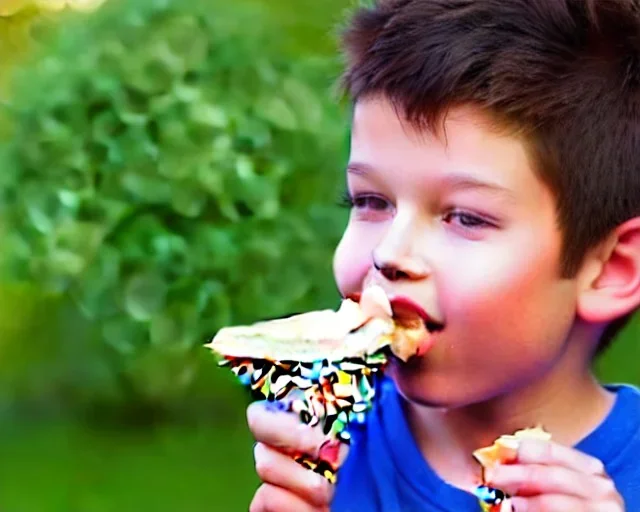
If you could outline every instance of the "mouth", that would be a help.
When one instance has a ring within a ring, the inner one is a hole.
[[[405,296],[390,297],[390,302],[393,314],[393,318],[401,325],[407,327],[416,327],[416,322],[422,322],[426,328],[431,333],[435,333],[444,330],[444,324],[430,317],[423,307],[411,299]],[[360,293],[349,294],[346,298],[359,302],[361,297]]]
[[[426,311],[418,304],[407,297],[402,296],[392,297],[390,301],[394,319],[401,325],[407,327],[415,326],[417,322],[422,322],[426,328],[430,333],[439,332],[444,328],[444,324],[430,317]]]

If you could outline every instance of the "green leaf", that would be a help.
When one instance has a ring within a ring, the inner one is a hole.
[[[80,255],[72,251],[64,249],[53,249],[51,252],[49,261],[48,270],[54,276],[77,276],[81,274],[85,267],[86,259]]]
[[[279,97],[270,96],[261,98],[256,106],[256,114],[282,130],[292,131],[298,129],[298,122],[295,114],[285,100]]]
[[[219,198],[223,195],[224,189],[224,177],[220,169],[212,165],[201,164],[196,168],[196,178],[199,184],[204,190],[215,198]]]
[[[209,46],[209,37],[203,30],[203,26],[195,16],[189,15],[176,16],[166,22],[157,35],[161,40],[166,41],[167,47],[176,55],[180,55],[183,60],[183,66],[190,68],[196,68],[202,65],[203,61],[206,59]]]
[[[304,127],[309,130],[317,130],[321,128],[321,124],[323,117],[322,107],[318,99],[318,94],[301,81],[293,77],[287,77],[283,82],[282,89],[284,96],[291,102]]]
[[[123,173],[120,179],[121,186],[136,199],[151,203],[161,203],[168,202],[172,196],[172,187],[171,183],[157,176],[141,174],[132,171]]]
[[[85,270],[72,293],[81,309],[86,316],[92,319],[106,318],[114,315],[119,310],[118,297],[118,284],[120,277],[120,270],[121,256],[115,247],[103,246]]]
[[[242,116],[236,123],[236,127],[238,142],[246,144],[253,150],[267,148],[271,144],[273,140],[269,124],[263,120],[255,117]]]
[[[171,205],[176,212],[186,217],[195,218],[201,214],[206,204],[206,192],[194,184],[189,182],[182,182],[174,185],[172,192]]]
[[[246,155],[238,155],[236,162],[236,173],[239,179],[244,182],[248,183],[255,179],[255,170],[253,161]]]
[[[156,273],[147,272],[137,274],[129,278],[124,291],[124,299],[125,309],[130,316],[135,320],[140,321],[148,321],[159,311],[164,307],[167,290],[167,285],[164,279]]]
[[[190,108],[189,117],[194,123],[221,129],[228,128],[230,120],[228,116],[222,108],[216,105],[204,103],[194,103]]]
[[[198,317],[194,304],[189,304],[177,303],[170,306],[154,316],[151,321],[150,326],[150,340],[153,345],[170,347],[175,350],[182,351],[190,350],[197,336]]]
[[[210,225],[204,224],[196,228],[190,238],[190,244],[192,248],[189,252],[189,257],[196,268],[204,270],[223,270],[231,266],[235,266],[239,255],[239,249],[234,239],[233,235],[229,230],[215,227]]]
[[[220,160],[225,159],[232,154],[233,146],[233,139],[229,136],[224,134],[216,137],[213,142],[212,148],[212,157],[216,160]]]
[[[102,336],[108,346],[114,349],[121,355],[130,357],[134,355],[144,338],[144,327],[128,318],[123,316],[119,316],[106,320],[102,327]]]
[[[60,202],[64,207],[71,211],[75,212],[77,211],[81,201],[80,195],[76,192],[68,190],[58,190],[57,194]]]
[[[172,90],[173,96],[180,102],[191,104],[200,100],[202,96],[202,90],[197,87],[190,86],[180,82],[175,84]]]
[[[39,187],[35,182],[25,184],[22,188],[21,198],[23,198],[28,218],[32,226],[41,233],[46,235],[50,233],[54,230],[57,223],[73,213],[73,208],[69,209],[61,202],[56,191],[51,188]]]
[[[231,303],[228,291],[222,283],[218,281],[205,281],[199,288],[196,303],[198,312],[202,319],[202,326],[205,331],[205,336],[210,337],[221,328],[231,323],[232,319],[232,312]]]
[[[73,252],[82,258],[87,259],[91,258],[98,248],[105,234],[105,227],[100,224],[89,222],[75,221],[77,222],[65,221],[56,228],[55,235],[55,247]]]

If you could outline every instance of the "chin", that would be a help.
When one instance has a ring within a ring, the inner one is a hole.
[[[481,384],[465,376],[456,376],[439,374],[433,371],[428,371],[428,362],[421,358],[406,364],[394,361],[390,366],[388,372],[389,377],[393,380],[399,393],[408,401],[423,406],[441,408],[457,408],[479,403],[490,399],[493,394],[489,390],[485,390]]]
[[[406,364],[398,362],[393,362],[390,366],[388,372],[389,377],[394,381],[397,390],[403,398],[412,403],[432,407],[452,407],[456,401],[456,397],[452,396],[458,394],[455,390],[453,384],[445,380],[436,384],[432,375],[420,369],[420,363],[416,361],[412,361]]]

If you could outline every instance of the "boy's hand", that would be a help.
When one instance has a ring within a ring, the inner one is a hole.
[[[328,512],[333,494],[333,486],[322,476],[313,472],[294,461],[293,456],[304,454],[310,456],[314,459],[323,458],[333,464],[343,461],[346,455],[347,446],[327,445],[327,439],[319,428],[302,424],[295,414],[277,410],[273,405],[265,402],[250,404],[247,411],[248,425],[257,442],[254,451],[257,474],[263,483],[256,493],[250,507],[250,512]]]
[[[624,501],[617,491],[614,483],[606,474],[602,462],[577,450],[560,445],[551,441],[523,440],[518,449],[517,460],[513,463],[500,465],[485,474],[488,484],[505,492],[512,496],[513,509],[518,512],[625,512]]]

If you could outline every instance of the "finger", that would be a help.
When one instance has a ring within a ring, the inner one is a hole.
[[[257,441],[272,446],[283,452],[293,454],[305,454],[314,458],[318,458],[320,448],[327,439],[319,427],[311,427],[301,422],[295,414],[271,409],[267,402],[255,402],[247,408],[247,419],[249,427]]]
[[[537,496],[525,498],[521,497],[515,497],[511,499],[512,509],[515,512],[585,512],[592,510],[595,512],[595,509],[587,509],[584,501],[578,498],[570,496],[554,494],[547,494],[545,495]]]
[[[485,476],[492,487],[498,488],[513,496],[533,496],[543,494],[561,494],[584,499],[603,498],[611,496],[614,489],[612,481],[607,478],[577,472],[562,466],[548,466],[540,464],[507,464],[499,465],[487,472]]]
[[[263,484],[256,493],[250,505],[249,512],[329,512],[328,506],[324,507],[317,507],[306,502],[294,494],[286,490],[270,484]]]
[[[254,454],[257,474],[263,482],[288,490],[306,501],[318,506],[329,506],[333,492],[333,487],[324,477],[305,468],[296,462],[290,457],[262,443],[257,443],[254,449]]]
[[[603,463],[599,460],[575,449],[550,441],[531,439],[525,439],[520,442],[517,454],[517,462],[521,464],[541,464],[553,466],[562,466],[579,472],[597,475],[605,475],[605,469]]]

